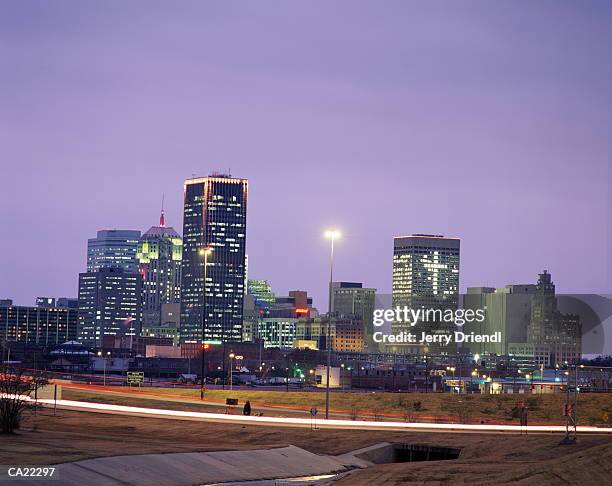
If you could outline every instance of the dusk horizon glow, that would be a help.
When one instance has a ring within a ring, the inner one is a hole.
[[[609,28],[612,10],[609,2],[545,2],[481,3],[477,10],[472,2],[384,3],[336,2],[332,4],[181,3],[180,8],[159,2],[106,2],[91,10],[86,2],[4,3],[0,9],[3,114],[1,124],[4,180],[0,212],[5,230],[0,249],[0,298],[13,298],[16,304],[33,305],[36,296],[77,297],[78,274],[86,269],[86,241],[102,229],[147,229],[158,224],[163,195],[167,225],[182,233],[183,180],[221,170],[249,180],[247,244],[250,278],[267,279],[278,295],[296,289],[309,291],[317,308],[326,309],[328,250],[324,229],[336,226],[343,234],[336,247],[334,277],[390,293],[393,237],[420,232],[461,238],[460,288],[535,282],[541,270],[549,270],[560,294],[609,292],[608,265],[610,85]]]

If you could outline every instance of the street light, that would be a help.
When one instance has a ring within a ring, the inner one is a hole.
[[[110,356],[110,352],[111,351],[107,352],[103,359],[103,386],[106,386],[106,364],[107,356]],[[102,351],[98,351],[98,353],[97,353],[99,357],[102,357],[103,355]]]
[[[335,240],[341,237],[339,230],[331,229],[325,232],[325,237],[330,240],[331,244],[330,259],[330,277],[329,282],[328,317],[326,342],[327,348],[327,359],[326,382],[326,400],[325,419],[329,418],[330,383],[331,351],[331,321],[333,301],[333,294],[332,290],[333,274],[334,244]]]
[[[233,388],[233,359],[235,356],[235,354],[233,352],[229,354],[230,362],[230,390],[234,389]]]
[[[213,249],[212,247],[202,247],[197,253],[204,258],[203,275],[202,311],[202,332],[201,373],[201,380],[200,397],[203,401],[204,396],[206,377],[205,355],[206,347],[206,305],[206,288],[207,272],[208,256],[212,253]]]

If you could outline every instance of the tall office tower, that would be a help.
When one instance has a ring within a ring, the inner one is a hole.
[[[363,283],[349,282],[332,282],[332,308],[333,314],[342,317],[351,317],[360,320],[363,324],[362,339],[369,350],[374,351],[378,349],[373,340],[373,316],[375,304],[375,297],[376,289],[372,288],[363,288]]]
[[[138,272],[126,272],[120,268],[103,268],[97,271],[79,274],[79,339],[85,344],[98,347],[102,346],[104,336],[136,336],[140,334],[141,313],[142,277]]]
[[[248,181],[221,174],[214,174],[207,177],[186,180],[184,186],[184,208],[181,307],[181,340],[185,342],[200,342],[203,338],[207,341],[242,341],[244,287],[246,267],[246,228]],[[204,248],[211,248],[212,252],[207,256],[206,281],[204,283]],[[202,337],[202,326],[206,329]]]
[[[161,308],[163,304],[180,303],[182,248],[182,240],[179,234],[171,227],[166,227],[163,209],[158,226],[154,226],[142,235],[138,244],[137,258],[139,263],[139,271],[143,279],[143,326],[160,326],[161,322]]]
[[[456,238],[449,238],[438,235],[415,234],[414,236],[394,237],[392,297],[392,308],[405,306],[410,309],[439,310],[457,310],[458,300],[460,252],[460,240]],[[454,332],[454,323],[441,322],[436,314],[432,313],[429,319],[415,324],[404,322],[393,322],[392,327],[394,333],[407,332],[416,333],[419,338],[422,331],[428,334],[448,334]],[[454,351],[454,345],[448,347],[438,344],[421,348],[409,346],[396,350],[406,352],[419,351],[433,353],[444,353]]]
[[[501,332],[501,342],[494,343],[488,342],[467,343],[461,346],[466,348],[473,354],[478,354],[482,355],[486,353],[501,355],[507,355],[509,351],[509,343],[525,342],[527,337],[527,330],[531,317],[532,299],[536,291],[536,285],[530,284],[514,284],[502,288],[480,287],[469,287],[463,298],[463,309],[484,312],[484,319],[481,323],[474,320],[463,325],[463,332],[491,335],[497,332]]]
[[[102,230],[97,232],[97,237],[88,240],[87,259],[87,272],[92,272],[104,268],[121,268],[128,272],[136,272],[138,269],[138,262],[136,256],[139,238],[142,232],[135,230]]]

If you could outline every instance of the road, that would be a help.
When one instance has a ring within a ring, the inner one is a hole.
[[[364,430],[414,431],[443,432],[517,433],[565,433],[565,426],[555,425],[535,425],[524,427],[517,425],[491,424],[420,423],[384,421],[358,421],[334,419],[329,420],[291,417],[266,417],[170,410],[88,402],[65,400],[39,399],[38,403],[43,406],[52,408],[55,404],[61,409],[88,412],[118,414],[142,417],[173,420],[187,420],[231,424],[294,427],[313,427],[331,429]],[[578,426],[578,434],[599,434],[612,435],[612,428],[605,428],[589,426]]]

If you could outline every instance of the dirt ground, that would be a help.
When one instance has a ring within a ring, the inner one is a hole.
[[[189,422],[67,411],[59,411],[55,418],[51,410],[42,410],[35,417],[30,415],[17,435],[0,437],[0,464],[50,464],[104,456],[152,453],[187,452],[277,447],[292,444],[319,454],[339,454],[384,441],[425,444],[463,448],[459,460],[379,465],[369,469],[355,472],[338,483],[342,485],[413,484],[539,484],[607,484],[612,474],[612,438],[601,436],[583,436],[574,446],[559,446],[560,435],[502,435],[367,431],[317,430]]]
[[[612,476],[612,441],[608,439],[606,443],[600,444],[587,438],[572,446],[559,446],[557,441],[531,438],[518,442],[502,438],[501,443],[496,446],[489,440],[483,440],[480,445],[469,442],[458,460],[377,465],[373,467],[355,472],[337,482],[338,486],[407,485],[447,485],[468,484],[472,486],[499,485],[506,484],[519,485],[556,486],[560,485],[601,486],[610,484]],[[486,451],[481,450],[482,446],[492,448]]]

